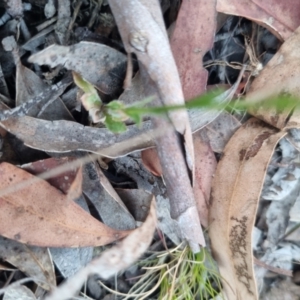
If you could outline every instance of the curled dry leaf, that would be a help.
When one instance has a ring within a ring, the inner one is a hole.
[[[300,73],[300,66],[299,62],[300,58],[299,48],[300,38],[300,26],[286,41],[262,71],[258,77],[254,80],[248,93],[246,99],[249,103],[269,97],[276,96],[281,93],[284,94],[289,94],[295,97],[300,97],[300,88],[298,80]],[[281,129],[287,126],[290,127],[297,127],[299,123],[299,109],[295,110],[295,107],[290,105],[282,109],[275,106],[272,108],[264,106],[264,101],[259,106],[255,106],[249,111],[255,116],[261,119],[275,127]]]
[[[149,214],[143,225],[133,231],[117,245],[103,252],[101,256],[90,263],[83,269],[79,271],[76,275],[69,279],[50,294],[45,300],[62,300],[71,298],[82,286],[89,275],[96,274],[102,278],[107,279],[128,267],[138,259],[148,248],[152,240],[156,225],[155,201],[153,199],[150,209]]]
[[[257,0],[252,0],[252,2],[256,4],[261,10],[267,13],[274,19],[283,24],[286,28],[292,32],[300,25],[300,3],[290,0],[286,1],[276,0],[269,0],[265,1]]]
[[[162,176],[163,172],[162,173],[162,169],[158,155],[158,154],[155,148],[151,148],[143,151],[142,150],[141,156],[144,166],[153,174],[156,176]]]
[[[114,49],[105,45],[89,42],[81,42],[71,46],[66,46],[52,45],[40,52],[29,57],[29,62],[36,63],[40,65],[48,65],[53,68],[59,65],[62,65],[69,70],[72,70],[78,73],[86,80],[92,84],[98,89],[105,94],[114,94],[122,85],[126,70],[126,56]]]
[[[231,300],[238,299],[257,299],[257,293],[253,267],[252,248],[251,244],[252,236],[252,230],[254,223],[256,211],[267,167],[272,154],[277,143],[286,133],[267,126],[263,122],[253,118],[247,121],[233,136],[225,148],[224,154],[218,165],[216,174],[213,182],[212,199],[209,218],[209,234],[211,239],[213,254],[218,263],[223,281],[224,288],[227,298]]]
[[[102,245],[107,244],[125,236],[130,232],[113,230],[96,220],[76,204],[72,201],[68,200],[66,196],[43,180],[36,178],[35,182],[24,188],[3,196],[0,199],[1,210],[0,213],[0,233],[4,236],[25,243],[38,246],[61,247],[77,247]],[[19,183],[27,180],[31,180],[34,176],[8,163],[2,163],[0,166],[0,188],[2,189],[19,184]],[[9,222],[14,219],[14,226]]]

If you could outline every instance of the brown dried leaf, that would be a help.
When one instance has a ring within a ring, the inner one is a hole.
[[[193,189],[198,210],[198,213],[200,217],[201,223],[204,227],[208,227],[208,221],[209,201],[211,190],[212,180],[217,166],[217,162],[214,154],[211,148],[208,143],[204,142],[198,132],[198,134],[193,135],[195,154],[195,180],[194,184]]]
[[[74,158],[68,157],[64,157],[60,158],[51,158],[37,161],[20,166],[28,172],[36,176],[42,173],[47,172],[57,167],[70,162],[74,161]],[[75,179],[77,173],[78,175],[78,170],[73,168],[60,174],[53,177],[47,179],[47,182],[64,193],[67,194],[67,193]]]
[[[217,0],[191,0],[189,1],[183,1],[178,14],[175,27],[170,41],[171,47],[180,77],[185,100],[191,99],[201,94],[205,91],[207,82],[207,72],[201,64],[204,54],[212,48],[214,41],[214,36],[216,25],[216,4]]]
[[[99,222],[87,213],[75,203],[66,199],[66,196],[43,180],[36,178],[35,183],[22,189],[9,194],[5,195],[0,198],[1,211],[0,212],[0,233],[4,236],[25,243],[33,245],[55,247],[78,247],[103,245],[125,236],[130,232],[114,230]],[[27,180],[31,180],[33,176],[25,171],[7,163],[2,163],[0,166],[0,188],[4,189]],[[13,218],[15,226],[11,226],[10,220]]]
[[[162,169],[158,155],[158,154],[155,148],[149,148],[151,149],[147,149],[141,152],[141,157],[144,165],[147,169],[148,170],[156,176],[162,176]]]
[[[247,94],[246,101],[252,102],[265,99],[266,97],[276,96],[281,93],[286,94],[286,93],[299,98],[300,94],[300,88],[298,80],[300,73],[300,66],[299,62],[300,58],[299,48],[300,38],[300,26],[286,41],[262,71],[258,77],[254,80],[248,93]],[[263,101],[259,106],[255,106],[250,112],[254,115],[275,127],[281,129],[285,127],[288,120],[289,120],[288,127],[299,127],[299,110],[293,111],[294,107],[289,106],[282,110],[278,110],[276,106],[273,108],[265,107]]]
[[[43,289],[49,290],[56,286],[56,280],[53,263],[48,249],[39,247],[29,246],[22,244],[13,240],[0,237],[0,255],[1,259],[8,262],[16,267],[28,276],[36,280],[36,284],[40,285]],[[10,225],[14,227],[14,224]]]
[[[251,244],[252,236],[252,230],[254,223],[256,211],[267,167],[275,147],[277,143],[286,133],[267,126],[261,121],[253,118],[246,122],[233,136],[225,148],[224,154],[218,165],[217,170],[213,184],[212,199],[209,218],[209,234],[211,239],[213,254],[218,263],[221,275],[223,279],[223,285],[227,298],[231,300],[238,299],[257,299],[257,293],[253,267],[252,248]]]
[[[80,271],[73,277],[64,283],[44,300],[62,300],[71,298],[81,287],[89,275],[97,274],[104,279],[107,279],[128,267],[138,259],[148,248],[152,240],[156,225],[155,201],[153,199],[150,209],[148,217],[141,227],[138,228],[133,231],[117,245],[103,252],[101,256],[93,261],[85,268]]]
[[[290,0],[283,1],[279,0],[263,0],[265,1],[257,0],[252,0],[252,2],[256,4],[263,11],[267,13],[274,19],[278,21],[284,25],[288,29],[292,32],[297,29],[300,24],[300,3],[296,1]]]
[[[62,65],[69,70],[72,70],[78,73],[86,80],[92,84],[102,92],[106,94],[113,94],[122,86],[126,70],[126,56],[114,49],[105,45],[91,42],[81,42],[71,46],[66,46],[52,45],[40,52],[29,57],[29,62],[36,63],[40,65],[48,65],[53,68],[59,65]]]
[[[283,2],[280,0],[270,0],[266,1],[251,0],[253,1],[245,0],[217,0],[217,11],[227,14],[241,16],[252,20],[265,27],[269,30],[281,40],[286,40],[300,24],[299,14],[300,8],[300,3],[291,0]]]
[[[81,248],[50,248],[51,256],[56,267],[64,278],[67,278],[73,275],[80,269],[92,260],[92,254],[93,250],[92,247],[83,247]],[[81,176],[81,171],[76,168],[69,167],[69,170],[55,176],[47,179],[50,184],[65,193],[70,200],[73,200],[86,211],[89,212],[88,207],[84,198],[81,194],[81,184],[82,180],[76,176],[76,174]],[[34,162],[26,165],[22,165],[23,169],[37,176],[43,173],[48,173],[52,170],[63,165],[73,162],[75,158],[63,157],[61,158],[51,158]],[[74,183],[78,183],[78,188],[77,192],[70,194],[70,192]]]

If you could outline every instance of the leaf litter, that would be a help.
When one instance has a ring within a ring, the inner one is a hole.
[[[24,161],[15,156],[15,161],[5,161],[0,165],[3,178],[1,191],[3,222],[1,234],[17,240],[8,242],[8,246],[19,245],[24,259],[29,248],[41,251],[49,266],[54,262],[65,279],[74,275],[65,285],[66,297],[73,297],[93,270],[89,267],[82,269],[92,258],[93,247],[67,248],[71,246],[92,246],[99,245],[91,235],[84,234],[84,226],[89,222],[94,230],[94,237],[110,233],[105,244],[128,234],[122,230],[133,229],[145,219],[144,225],[132,231],[118,246],[117,255],[131,253],[130,264],[152,243],[180,245],[182,240],[188,240],[195,253],[205,244],[199,219],[204,227],[208,226],[213,253],[224,278],[223,291],[230,299],[242,295],[247,299],[257,299],[256,281],[262,297],[267,297],[281,284],[289,285],[292,294],[293,282],[276,277],[274,287],[266,285],[267,269],[286,275],[293,266],[292,260],[298,260],[297,249],[284,239],[297,195],[298,173],[297,150],[299,146],[298,126],[299,122],[297,106],[282,111],[268,108],[263,105],[248,109],[251,114],[278,129],[261,122],[234,108],[227,112],[221,112],[235,93],[246,92],[246,102],[250,103],[281,92],[299,97],[295,78],[297,78],[298,10],[290,1],[284,4],[274,0],[263,3],[257,1],[233,3],[223,0],[182,3],[181,7],[162,0],[163,18],[158,3],[138,1],[127,2],[121,5],[110,0],[111,12],[106,3],[82,2],[73,5],[70,1],[60,2],[55,7],[50,0],[45,9],[45,18],[55,17],[37,26],[30,20],[39,4],[35,1],[28,7],[21,1],[9,1],[0,24],[7,30],[11,30],[13,22],[19,22],[20,32],[0,33],[2,42],[7,51],[0,60],[3,76],[0,99],[10,106],[0,112],[1,125],[8,133],[2,135],[6,144],[16,135],[16,153],[27,153],[23,170],[16,166]],[[140,127],[128,123],[126,133],[115,134],[100,125],[95,126],[88,116],[80,93],[74,85],[68,70],[76,71],[98,90],[99,98],[106,103],[120,95],[124,81],[125,90],[119,99],[129,104],[153,95],[153,105],[180,103],[205,92],[207,83],[223,83],[228,90],[215,100],[218,110],[174,111],[167,113],[176,131],[169,130],[166,121],[159,118],[146,119]],[[23,263],[15,263],[16,267],[39,284],[42,297],[48,288],[56,283],[53,276],[45,278],[42,264],[31,260],[30,267]],[[158,227],[168,238],[152,241],[154,228],[153,212],[148,216],[151,194],[155,194],[157,205]],[[149,220],[150,224],[143,237],[139,236],[135,240],[147,239],[146,244],[135,253],[132,249],[137,243],[126,243],[129,237],[141,231]],[[245,19],[218,15],[217,11],[248,18],[267,28],[285,43],[273,57],[280,44],[270,33]],[[5,298],[28,294],[29,299],[36,299],[24,287],[11,285],[11,292],[6,291]],[[67,219],[76,231],[60,240],[56,233]],[[57,227],[36,218],[38,210],[43,217],[54,215],[62,223]],[[252,253],[251,234],[254,225],[261,234],[254,248],[255,260]],[[265,67],[253,82],[255,64]],[[116,19],[105,29],[104,14],[113,19],[112,12]],[[8,63],[3,57],[15,58],[16,73]],[[231,238],[243,234],[242,244],[233,244]],[[100,259],[100,264],[107,273],[111,266],[105,265],[110,259]],[[65,248],[46,248],[26,245],[19,242],[31,243],[41,246],[56,246]],[[40,160],[29,148],[34,148],[47,160]],[[268,168],[268,164],[279,138],[282,138]],[[101,155],[101,167],[94,161],[97,156],[88,152]],[[156,176],[151,175],[142,165],[142,157],[145,163]],[[22,215],[14,219],[14,224],[7,222],[10,215]],[[132,74],[136,72],[136,57],[139,64],[139,71],[131,81]],[[45,29],[34,41],[33,28],[38,32]],[[114,271],[126,267],[121,260]],[[2,259],[14,264],[3,251]],[[118,27],[124,46],[116,33],[115,23]],[[84,162],[88,163],[79,172],[74,171]],[[169,27],[170,43],[163,22]],[[80,238],[73,240],[77,232],[82,232]],[[285,264],[277,263],[286,255]],[[198,22],[204,10],[206,18]],[[69,289],[74,279],[77,287]],[[141,155],[139,150],[152,148]],[[256,265],[256,280],[253,268],[253,260]],[[257,205],[259,222],[255,222]],[[231,179],[235,184],[224,186]],[[284,8],[287,14],[277,14]],[[48,184],[44,177],[51,177]],[[210,197],[211,184],[214,191]],[[53,262],[48,255],[51,250]],[[265,186],[260,194],[266,176]]]

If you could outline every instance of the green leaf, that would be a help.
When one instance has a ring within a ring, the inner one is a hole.
[[[99,97],[93,94],[89,93],[86,93],[82,95],[81,100],[82,104],[88,112],[89,111],[92,109],[97,108],[101,109],[102,104],[103,103],[99,102]]]
[[[73,78],[76,85],[86,93],[94,93],[96,90],[92,84],[91,84],[82,77],[81,76],[81,75],[75,72],[73,72]]]
[[[95,87],[83,78],[77,73],[73,71],[73,78],[75,83],[79,88],[83,90],[84,94],[81,98],[82,104],[84,106],[87,111],[89,111],[96,108],[100,109],[102,105],[102,102]]]
[[[129,117],[134,122],[138,125],[140,125],[142,121],[142,116],[143,116],[142,114],[131,112],[133,113],[129,112],[128,113],[125,109],[125,112]]]
[[[107,115],[104,122],[107,128],[111,131],[115,133],[118,133],[125,132],[127,129],[126,125],[123,122],[119,121],[116,120],[109,115]]]
[[[126,107],[125,106],[121,101],[115,100],[113,101],[112,101],[105,106],[105,109],[106,115],[109,115],[114,118],[115,121],[126,121],[128,118],[127,114],[125,112]]]
[[[105,106],[108,108],[112,110],[116,110],[116,111],[120,110],[124,110],[125,106],[124,106],[123,102],[122,102],[118,100],[114,100],[110,102]]]

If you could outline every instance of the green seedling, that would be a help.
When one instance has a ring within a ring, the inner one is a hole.
[[[207,249],[203,248],[200,253],[195,254],[186,246],[180,245],[176,248],[155,253],[144,259],[139,261],[138,265],[144,270],[144,274],[139,277],[137,281],[127,294],[121,293],[106,287],[101,281],[100,284],[111,292],[122,297],[124,300],[128,299],[137,300],[148,299],[171,300],[179,299],[186,300],[192,300],[197,299],[201,300],[208,299],[213,299],[220,294],[222,288],[218,271],[216,266]]]
[[[94,123],[97,123],[101,121],[101,109],[103,104],[97,91],[94,86],[87,81],[83,78],[77,73],[73,71],[73,78],[76,85],[84,92],[80,99],[84,107],[89,113]]]
[[[140,125],[144,116],[166,116],[168,112],[184,109],[195,109],[216,110],[220,111],[225,109],[229,111],[235,110],[246,111],[250,109],[255,109],[255,107],[263,106],[266,109],[275,109],[279,113],[285,110],[289,110],[292,111],[299,103],[298,99],[294,98],[289,95],[279,95],[278,97],[266,99],[262,101],[253,103],[253,102],[244,101],[232,102],[225,106],[216,99],[222,94],[222,90],[211,91],[187,102],[183,105],[163,106],[159,106],[155,107],[151,106],[145,106],[153,99],[149,98],[134,104],[135,105],[126,106],[122,101],[114,100],[107,104],[102,103],[97,91],[92,84],[89,83],[78,74],[73,72],[74,80],[78,87],[83,90],[84,93],[81,99],[83,105],[89,112],[94,123],[103,122],[108,129],[113,132],[118,133],[126,131],[126,126],[124,122],[131,120],[138,125]]]

